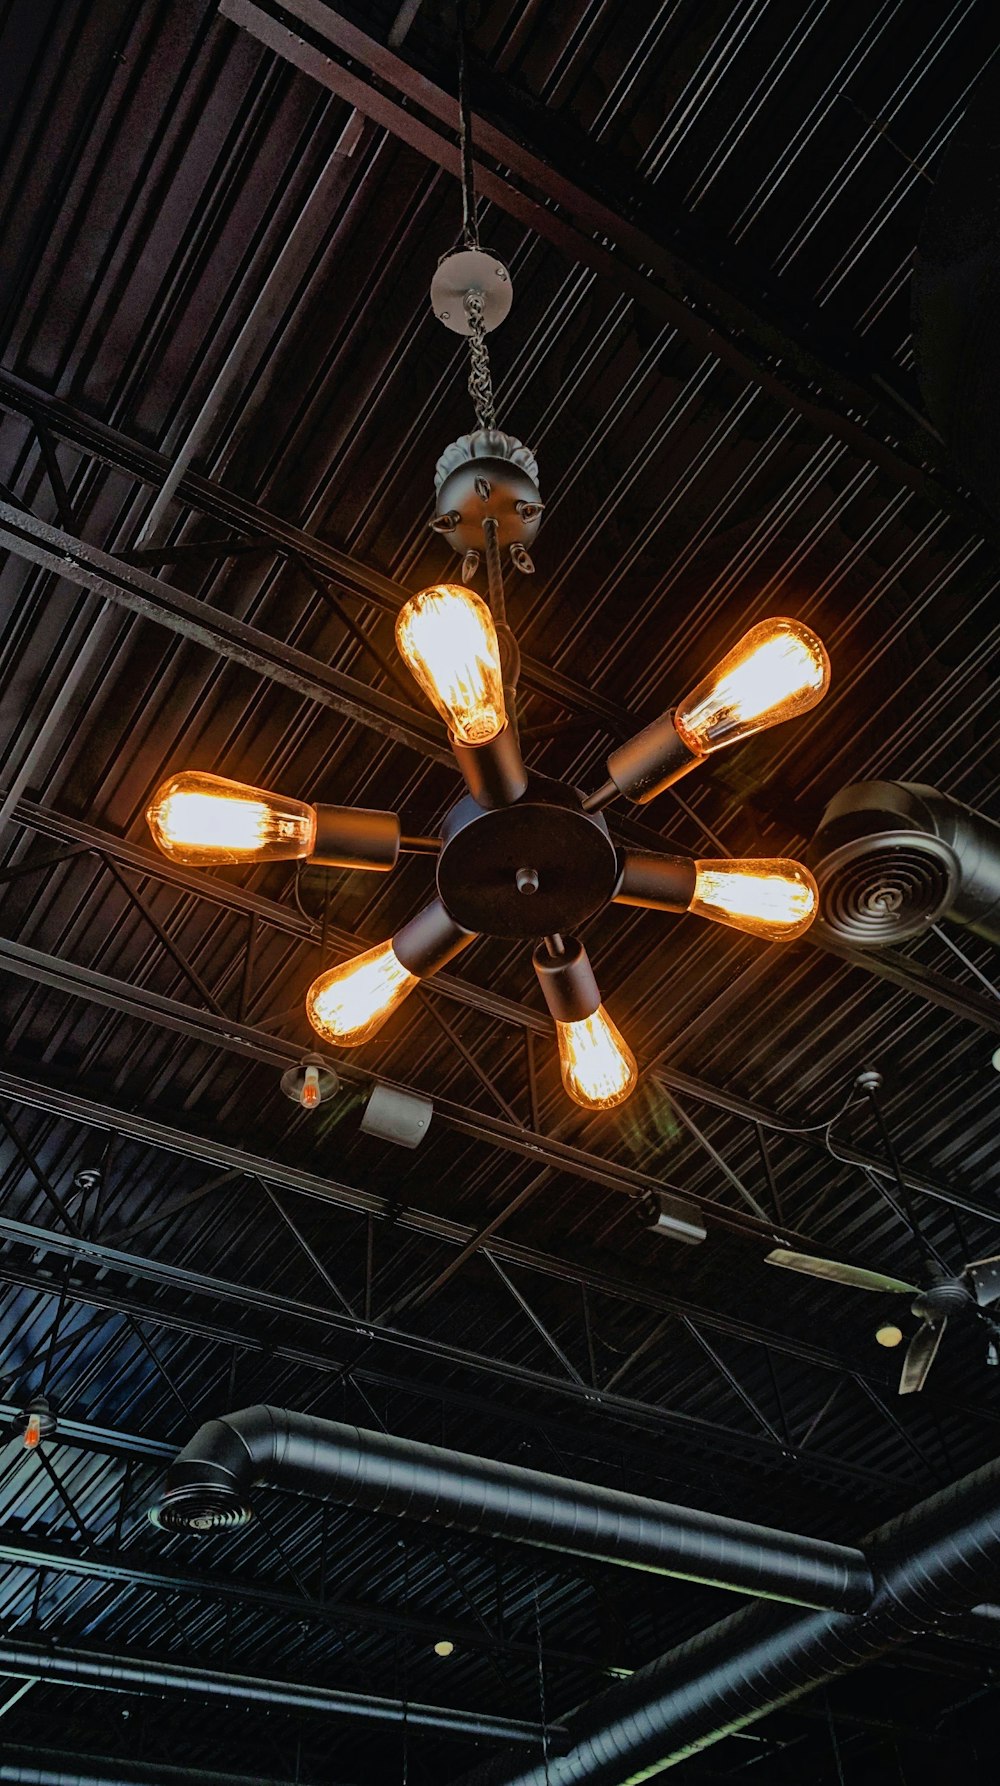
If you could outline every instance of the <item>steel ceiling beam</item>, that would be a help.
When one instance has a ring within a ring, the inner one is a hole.
[[[253,917],[306,942],[319,942],[323,926],[306,919],[295,906],[279,904],[233,883],[169,862],[164,856],[24,798],[13,811],[16,822],[51,837],[79,844],[150,878],[181,889],[225,908]],[[539,1035],[551,1036],[551,1024],[545,1013],[460,977],[441,973],[424,983],[424,990]],[[662,1087],[755,1125],[783,1133],[789,1130],[790,1118],[691,1075],[660,1065],[649,1076]],[[882,963],[869,963],[864,951],[832,949],[848,963],[898,980],[901,959],[892,951],[881,951]],[[908,1188],[947,1203],[957,1194],[908,1166],[903,1172]],[[892,1169],[879,1157],[845,1143],[837,1143],[843,1157],[860,1168],[890,1178]],[[331,923],[327,928],[328,940],[348,953],[371,946],[371,940]],[[996,1027],[1000,1004],[982,999],[984,1008],[989,1004],[989,1027]],[[823,1151],[808,1134],[797,1138],[808,1150]]]
[[[243,1610],[252,1606],[290,1617],[291,1621],[412,1635],[427,1643],[445,1637],[463,1650],[484,1654],[521,1656],[537,1664],[537,1646],[508,1639],[478,1621],[467,1626],[442,1619],[343,1598],[314,1599],[268,1584],[258,1576],[236,1578],[216,1568],[197,1571],[138,1554],[134,1542],[122,1550],[99,1544],[88,1550],[60,1539],[0,1528],[0,1562],[104,1583],[220,1601]],[[546,1659],[605,1673],[612,1672],[600,1657],[546,1644]]]
[[[819,1461],[823,1470],[869,1487],[884,1485],[879,1473],[800,1451],[776,1436],[744,1433],[713,1420],[615,1392],[602,1391],[568,1375],[560,1377],[505,1359],[494,1353],[486,1354],[384,1323],[364,1322],[323,1306],[163,1260],[121,1250],[84,1237],[62,1233],[0,1214],[0,1241],[31,1248],[176,1293],[197,1297],[215,1307],[228,1305],[309,1326],[333,1340],[382,1347],[399,1358],[414,1356],[441,1366],[446,1373],[462,1370],[563,1400],[632,1423],[655,1428],[673,1427],[716,1444],[733,1445],[743,1455],[754,1454],[771,1462],[802,1463],[808,1469]],[[154,1304],[141,1304],[143,1321],[157,1321],[163,1312]],[[87,1284],[72,1286],[74,1300],[89,1301]],[[196,1331],[204,1326],[193,1316],[178,1322]],[[350,1375],[353,1367],[350,1359],[339,1356],[335,1362]],[[131,1309],[131,1303],[118,1299],[117,1307]]]
[[[934,463],[946,460],[939,436],[899,387],[899,369],[877,364],[854,335],[833,330],[830,319],[803,293],[787,291],[774,271],[750,262],[733,245],[705,235],[680,207],[672,207],[670,233],[663,229],[664,203],[658,189],[635,184],[631,169],[617,168],[618,180],[630,182],[609,204],[594,184],[606,183],[615,158],[590,144],[570,123],[481,66],[476,73],[478,92],[488,100],[471,118],[477,187],[483,197],[578,264],[586,266],[688,339],[889,474],[981,535],[988,524],[978,509]],[[221,0],[219,11],[278,55],[457,179],[461,173],[456,100],[427,69],[398,54],[344,12],[314,0]],[[825,357],[792,327],[806,309],[811,342],[824,341]],[[426,116],[446,126],[447,135],[425,122]]]
[[[440,762],[453,763],[452,753],[436,724],[389,695],[329,667],[309,655],[111,555],[0,500],[0,547],[68,582],[210,649],[214,654],[284,686],[299,697],[318,703]]]
[[[301,1061],[302,1045],[171,998],[34,949],[10,939],[0,937],[0,970],[157,1027],[283,1070]],[[548,1135],[542,1135],[508,1119],[471,1108],[434,1093],[434,1118],[464,1137],[494,1145],[532,1162],[597,1183],[607,1189],[632,1196],[669,1190],[700,1209],[718,1225],[772,1245],[808,1246],[808,1238],[741,1209],[731,1208],[675,1186],[667,1180],[600,1157]],[[334,1064],[341,1079],[364,1085],[377,1084],[399,1089],[393,1080],[339,1057]],[[1000,1220],[995,1213],[964,1200],[961,1206],[987,1220]]]
[[[413,592],[391,578],[207,478],[187,470],[177,492],[178,500],[205,516],[270,543],[277,554],[290,560],[299,559],[343,590],[393,618]],[[0,369],[0,408],[25,417],[35,427],[47,427],[66,442],[117,471],[155,488],[161,487],[171,470],[170,458],[97,421],[5,369]],[[639,719],[623,716],[619,706],[529,655],[522,654],[520,684],[572,713],[591,719],[612,737],[624,736],[637,728]],[[20,509],[12,511],[25,524],[35,520]],[[437,743],[443,742],[443,728],[434,728]],[[409,717],[420,717],[415,707]],[[135,567],[123,564],[123,572]]]
[[[309,1325],[326,1334],[362,1338],[362,1350],[355,1360],[308,1349],[299,1338],[293,1344],[222,1326],[215,1311],[211,1317],[149,1301],[138,1294],[111,1290],[105,1281],[67,1282],[67,1293],[73,1301],[132,1314],[148,1322],[323,1371],[333,1370],[382,1385],[464,1405],[464,1399],[430,1379],[411,1380],[364,1361],[375,1343],[437,1359],[451,1372],[456,1364],[581,1405],[643,1427],[682,1426],[690,1442],[703,1442],[711,1449],[724,1449],[742,1457],[773,1461],[776,1456],[812,1475],[886,1489],[885,1477],[805,1449],[796,1450],[776,1435],[747,1434],[718,1422],[582,1385],[570,1378],[553,1377],[487,1356],[457,1350],[386,1325],[356,1322],[320,1306],[218,1278],[66,1234],[0,1217],[0,1238],[130,1276],[237,1307],[262,1308],[301,1329]],[[799,1342],[749,1326],[737,1318],[709,1315],[700,1325],[718,1327],[808,1363],[834,1369],[865,1386],[869,1373]],[[4,1260],[0,1265],[0,1279],[55,1293],[56,1284],[40,1279],[36,1268],[19,1268]],[[988,1410],[968,1408],[970,1419],[996,1419]],[[680,1299],[655,1298],[677,1307]],[[879,1399],[875,1410],[890,1419]],[[522,1256],[528,1249],[505,1248]]]
[[[160,1150],[199,1161],[220,1171],[234,1170],[327,1203],[393,1223],[460,1250],[477,1238],[477,1227],[412,1207],[397,1209],[390,1197],[341,1183],[329,1175],[317,1173],[157,1121],[138,1112],[109,1105],[105,1098],[88,1098],[16,1072],[0,1069],[0,1096],[85,1126],[104,1128]],[[854,1367],[823,1348],[628,1279],[586,1263],[572,1260],[495,1235],[490,1240],[491,1251],[508,1265],[583,1286],[592,1291],[649,1308],[656,1313],[690,1317],[700,1325],[828,1369],[854,1371]],[[874,1168],[868,1156],[852,1149],[842,1152],[868,1171]],[[675,1074],[683,1090],[697,1097],[700,1083]],[[928,1182],[904,1167],[905,1178],[912,1188],[924,1189]],[[752,1123],[760,1119],[751,1104],[734,1112]],[[871,1381],[881,1383],[883,1378],[871,1373]],[[885,1174],[889,1169],[879,1161],[879,1169]]]
[[[159,1762],[152,1764],[138,1760],[87,1753],[59,1751],[33,1743],[29,1745],[5,1744],[0,1760],[0,1783],[4,1786],[310,1786],[309,1780],[280,1779],[272,1773],[247,1775]],[[321,1786],[334,1786],[333,1778],[327,1773]],[[351,1786],[346,1776],[341,1775],[336,1786]]]

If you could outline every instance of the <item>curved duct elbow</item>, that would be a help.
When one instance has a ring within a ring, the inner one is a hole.
[[[268,1423],[255,1422],[250,1445],[243,1440],[237,1420],[214,1419],[206,1422],[171,1466],[167,1487],[160,1503],[150,1510],[150,1520],[162,1530],[199,1532],[243,1526],[254,1517],[246,1492],[264,1464],[256,1461],[268,1439]]]
[[[1000,825],[933,788],[919,784],[874,781],[855,783],[840,792],[827,807],[808,856],[821,893],[821,917],[829,934],[841,942],[870,949],[915,938],[943,919],[966,925],[992,941],[1000,942]]]

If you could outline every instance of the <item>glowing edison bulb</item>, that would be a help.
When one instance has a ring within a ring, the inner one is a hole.
[[[146,818],[157,847],[174,862],[193,866],[304,858],[312,852],[316,830],[316,812],[310,805],[201,771],[177,773],[160,786],[147,810]]]
[[[818,703],[830,684],[830,663],[824,646],[815,633],[801,622],[775,617],[761,622],[749,631],[680,705],[673,716],[674,726],[685,745],[697,754],[706,754],[749,735],[805,713]]]
[[[697,861],[695,890],[689,911],[771,941],[790,940],[805,933],[818,910],[818,890],[811,872],[791,859],[760,859]]]
[[[416,977],[399,962],[390,942],[385,942],[320,975],[312,984],[306,998],[306,1015],[314,1030],[327,1041],[343,1047],[358,1046],[370,1040],[418,982]]]
[[[395,630],[397,646],[410,671],[460,743],[472,746],[489,742],[503,730],[506,721],[498,638],[488,606],[472,591],[458,585],[438,585],[422,591],[405,604],[398,617]]]
[[[638,1067],[634,1056],[602,1005],[588,1018],[573,1022],[556,1022],[560,1067],[565,1090],[574,1101],[585,1108],[598,1110],[611,1108],[628,1099],[637,1082]]]

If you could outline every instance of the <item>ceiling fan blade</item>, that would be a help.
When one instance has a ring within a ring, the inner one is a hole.
[[[964,1275],[969,1279],[978,1305],[986,1308],[1000,1297],[1000,1255],[970,1263],[965,1269]]]
[[[899,1388],[899,1395],[918,1392],[923,1388],[938,1351],[948,1320],[942,1317],[936,1320],[925,1319],[917,1330],[910,1342],[904,1359]]]
[[[826,1259],[777,1247],[766,1256],[766,1262],[810,1276],[873,1292],[917,1294],[917,1287],[908,1282],[880,1273],[834,1260]]]

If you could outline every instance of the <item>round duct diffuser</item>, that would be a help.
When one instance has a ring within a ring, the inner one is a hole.
[[[149,1519],[158,1528],[168,1532],[184,1531],[200,1533],[242,1527],[253,1519],[252,1511],[233,1490],[211,1484],[189,1484],[167,1489],[161,1503],[150,1510]]]
[[[822,918],[829,932],[845,943],[863,947],[884,947],[917,937],[952,910],[961,880],[960,864],[952,845],[934,832],[932,808],[938,797],[925,790],[899,784],[859,783],[842,791],[828,806],[810,852],[810,863],[820,889]]]
[[[949,852],[935,840],[882,838],[868,838],[861,843],[835,852],[817,867],[822,915],[827,927],[843,940],[862,946],[885,946],[917,936],[947,910],[954,879],[954,865]]]

